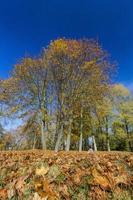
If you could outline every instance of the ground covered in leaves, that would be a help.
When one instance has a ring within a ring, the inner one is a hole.
[[[68,152],[70,153],[62,152],[56,153],[49,151],[33,150],[35,151],[14,151],[0,152],[0,199],[3,200],[46,200],[92,200],[104,200],[108,199],[119,200],[132,200],[133,198],[132,194],[133,184],[133,153],[113,152],[110,153],[106,152],[99,152],[95,153],[91,152],[90,153],[86,152],[78,153],[80,152]]]

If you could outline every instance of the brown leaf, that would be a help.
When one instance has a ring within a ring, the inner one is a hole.
[[[81,180],[81,178],[87,173],[81,169],[77,169],[76,172],[76,173],[73,178],[74,183],[79,184],[80,184]]]
[[[21,195],[22,197],[23,192],[24,194],[25,184],[25,180],[29,177],[27,176],[23,176],[21,177],[17,180],[17,181],[15,185],[15,189],[16,189],[20,197]]]
[[[128,185],[128,181],[129,181],[126,174],[116,177],[115,178],[115,184],[117,185],[122,183],[123,184]]]
[[[70,194],[69,194],[67,185],[61,185],[59,189],[59,190],[62,194],[64,198],[65,196],[65,199],[69,199]]]
[[[6,200],[8,196],[7,193],[7,189],[0,189],[0,199],[2,200]]]
[[[9,189],[7,192],[8,196],[8,199],[11,199],[14,195],[15,197],[15,190],[12,188],[13,189]]]
[[[37,192],[35,194],[34,192],[33,200],[47,200],[49,198],[47,197],[41,198]]]
[[[37,168],[35,173],[37,174],[35,175],[42,176],[43,176],[47,174],[49,170],[49,169],[48,165],[47,167],[42,166],[39,168]]]
[[[35,189],[37,193],[38,193],[41,198],[47,197],[51,200],[56,200],[57,195],[53,190],[51,187],[51,186],[47,180],[40,179],[39,181],[39,179],[35,181]]]
[[[100,185],[102,189],[106,189],[105,190],[110,188],[110,184],[108,179],[104,176],[102,176],[95,168],[92,170],[92,174],[94,178],[93,181],[94,185]]]

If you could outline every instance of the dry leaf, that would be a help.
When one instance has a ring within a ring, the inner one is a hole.
[[[16,193],[14,189],[12,189],[14,188],[10,189],[7,191],[8,197],[8,199],[10,199],[15,196],[15,192]]]
[[[7,189],[0,189],[0,199],[2,200],[6,200],[8,196],[7,193]]]
[[[47,174],[49,170],[49,169],[48,165],[47,167],[42,166],[39,168],[37,168],[35,174],[39,176],[43,176]]]
[[[100,174],[95,168],[92,170],[92,174],[94,178],[93,181],[93,183],[96,185],[100,185],[102,189],[109,189],[110,188],[110,184],[108,179]]]

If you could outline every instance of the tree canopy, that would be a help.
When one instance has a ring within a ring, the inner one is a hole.
[[[133,103],[132,96],[126,87],[120,84],[112,84],[112,76],[115,69],[114,65],[110,60],[108,53],[101,48],[97,41],[84,39],[80,40],[70,39],[57,39],[59,40],[52,41],[46,49],[44,49],[40,56],[36,58],[28,57],[23,58],[20,62],[15,65],[9,79],[1,80],[0,85],[0,101],[4,108],[4,115],[11,117],[23,119],[23,123],[18,132],[25,137],[28,142],[24,148],[34,148],[53,149],[57,150],[64,149],[68,151],[71,149],[87,150],[90,142],[89,138],[92,137],[95,150],[97,149],[104,150],[117,149],[121,148],[118,143],[121,139],[127,150],[132,150],[133,146],[132,135],[133,122],[132,118],[133,110]]]

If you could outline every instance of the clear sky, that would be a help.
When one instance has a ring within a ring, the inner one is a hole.
[[[50,40],[56,39],[60,37],[73,38],[98,38],[101,44],[111,55],[113,60],[117,61],[119,65],[119,72],[117,77],[117,81],[132,86],[133,84],[133,0],[0,0],[0,77],[7,77],[9,73],[8,72],[17,61],[26,54],[33,55],[38,55],[42,47],[44,47],[49,44]]]

